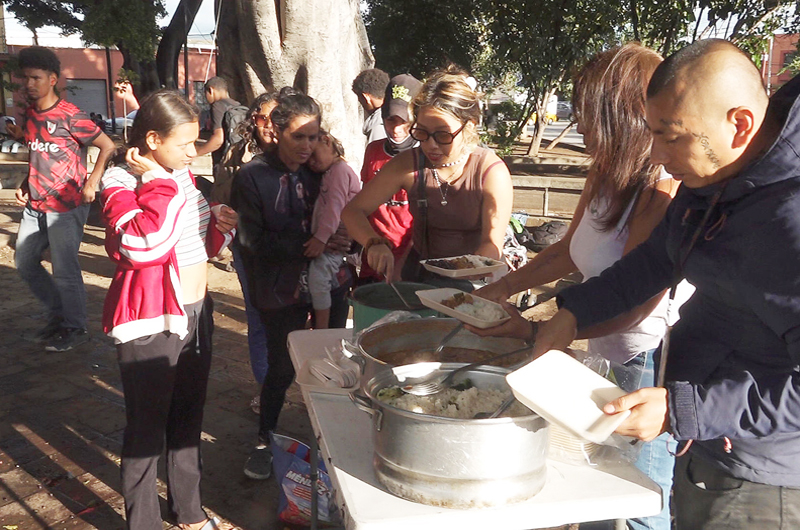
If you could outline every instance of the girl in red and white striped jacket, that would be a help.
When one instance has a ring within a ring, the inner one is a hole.
[[[207,257],[217,255],[232,239],[237,218],[235,212],[225,205],[210,206],[197,189],[188,165],[196,154],[194,145],[199,133],[198,112],[176,91],[160,90],[144,99],[130,132],[130,146],[125,157],[125,163],[107,170],[101,181],[104,220],[107,226],[106,249],[117,268],[106,298],[103,318],[104,330],[115,339],[125,398],[127,423],[122,448],[122,485],[128,528],[161,528],[161,521],[156,482],[157,462],[166,440],[170,508],[182,529],[214,530],[218,521],[208,518],[200,502],[200,438],[203,408],[210,365],[213,303],[206,293]]]

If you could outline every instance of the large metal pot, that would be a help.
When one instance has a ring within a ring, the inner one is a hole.
[[[353,394],[352,398],[359,408],[373,416],[374,466],[377,478],[391,493],[406,499],[426,504],[451,508],[472,508],[494,506],[526,500],[538,493],[545,484],[548,438],[548,423],[533,412],[525,416],[484,419],[455,419],[412,413],[378,401],[377,394],[383,388],[400,384],[410,375],[418,376],[420,365],[410,365],[384,371],[372,378],[364,389],[366,396]],[[465,373],[478,388],[508,388],[505,379],[508,369],[484,366]],[[464,363],[425,363],[436,373],[449,371],[461,367]]]
[[[379,373],[392,367],[430,361],[471,363],[485,359],[497,354],[509,352],[522,348],[525,344],[522,340],[509,338],[481,337],[463,329],[449,341],[444,351],[438,356],[434,356],[433,351],[442,339],[459,324],[458,320],[451,318],[424,318],[384,324],[363,332],[356,341],[356,347],[349,352],[362,367],[362,387]],[[521,353],[498,362],[499,366],[511,366],[520,362],[526,357],[527,353]]]

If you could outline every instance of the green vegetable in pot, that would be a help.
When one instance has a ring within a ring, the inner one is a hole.
[[[462,391],[467,390],[474,387],[475,386],[471,379],[469,378],[468,378],[463,381],[451,387],[453,390]]]

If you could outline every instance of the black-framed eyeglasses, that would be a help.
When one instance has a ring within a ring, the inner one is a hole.
[[[431,136],[434,140],[434,142],[440,145],[447,145],[452,143],[457,135],[461,133],[468,123],[466,121],[459,129],[453,132],[445,131],[438,131],[431,133],[424,130],[413,127],[410,130],[410,134],[413,139],[421,143],[426,142]]]

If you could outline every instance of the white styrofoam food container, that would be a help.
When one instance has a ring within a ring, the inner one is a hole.
[[[505,377],[517,399],[532,410],[550,422],[558,425],[575,435],[594,443],[602,444],[629,415],[630,410],[611,415],[603,413],[602,406],[628,393],[565,353],[557,350],[551,350]]]
[[[457,278],[468,276],[484,276],[498,271],[507,266],[504,263],[487,257],[474,255],[464,255],[458,256],[425,260],[420,261],[424,268],[429,271],[445,277]],[[428,262],[433,262],[442,260],[446,261],[458,259],[459,258],[466,258],[476,266],[462,269],[448,269],[435,266]]]
[[[462,291],[454,288],[442,288],[422,291],[417,291],[417,295],[423,305],[478,328],[484,329],[497,326],[510,319],[510,317],[502,306],[496,303]],[[476,303],[497,307],[505,316],[502,318],[494,320],[482,320],[442,304],[442,302],[458,293],[468,294],[478,301]]]

